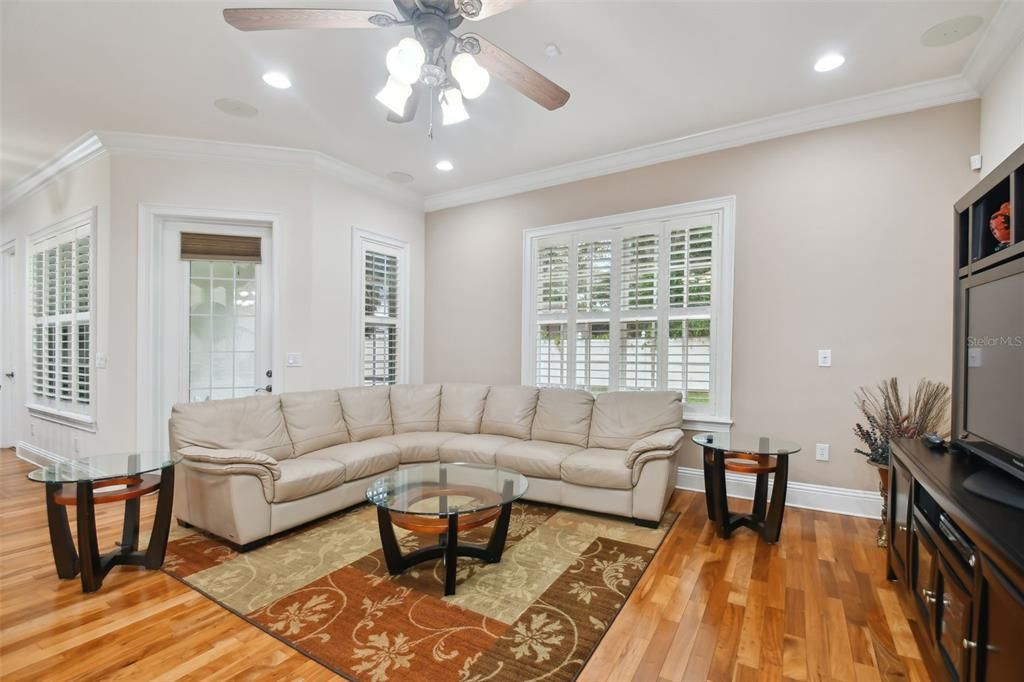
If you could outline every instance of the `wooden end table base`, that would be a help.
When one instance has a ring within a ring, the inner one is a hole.
[[[57,573],[61,579],[72,579],[81,574],[82,591],[88,593],[98,591],[107,573],[116,565],[138,565],[150,570],[158,569],[163,564],[169,532],[173,498],[174,466],[163,468],[160,476],[146,475],[94,482],[84,481],[74,484],[46,483],[46,505],[50,540]],[[99,554],[94,505],[125,500],[124,523],[120,549],[103,555]],[[158,491],[157,508],[150,540],[146,550],[139,552],[140,497]],[[69,504],[77,507],[78,553],[73,543],[66,508]],[[95,489],[125,483],[128,488],[95,494]]]
[[[427,561],[443,558],[445,565],[445,576],[444,593],[446,597],[456,593],[456,578],[457,558],[461,556],[481,559],[488,563],[500,562],[505,545],[512,507],[510,502],[502,505],[499,510],[490,510],[461,514],[457,511],[450,514],[444,519],[432,517],[416,517],[391,511],[383,507],[377,507],[378,523],[385,560],[390,574],[399,575],[412,566]],[[438,544],[418,549],[407,555],[402,555],[394,530],[394,525],[418,532],[433,532],[445,528],[438,536]],[[458,543],[458,529],[467,530],[484,525],[497,518],[491,537],[486,546]]]
[[[708,517],[713,521],[720,538],[729,539],[732,531],[740,527],[746,527],[756,531],[767,543],[777,543],[780,535],[785,506],[788,477],[788,454],[751,456],[740,453],[729,453],[711,448],[704,448],[703,463]],[[756,475],[752,514],[731,513],[728,508],[725,474],[727,469]],[[731,467],[724,460],[736,458],[747,459],[758,463],[754,466]],[[768,479],[770,472],[775,475],[770,506],[768,506]]]

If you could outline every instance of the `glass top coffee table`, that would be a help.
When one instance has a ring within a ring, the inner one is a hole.
[[[704,448],[703,462],[707,511],[720,537],[727,538],[737,527],[747,527],[758,533],[766,542],[775,543],[779,539],[785,506],[788,477],[788,456],[801,450],[799,443],[765,435],[729,432],[696,434],[692,441]],[[729,511],[726,493],[726,471],[756,475],[752,514],[733,513]],[[770,508],[768,504],[769,474],[774,475]]]
[[[27,475],[30,480],[45,484],[48,526],[56,570],[61,579],[70,579],[81,573],[82,592],[93,592],[99,589],[107,572],[116,565],[140,565],[151,570],[159,568],[164,560],[172,509],[174,474],[174,464],[181,458],[169,452],[137,452],[117,454],[106,454],[55,463],[32,471]],[[100,556],[97,539],[95,505],[125,501],[122,539],[117,550]],[[158,493],[157,507],[149,543],[145,551],[139,551],[140,498],[151,493]],[[77,506],[76,522],[78,538],[78,552],[73,545],[66,506]]]
[[[409,466],[389,473],[375,480],[366,491],[367,499],[377,507],[378,522],[384,556],[390,574],[399,575],[412,566],[426,561],[443,558],[445,567],[445,595],[454,595],[457,557],[464,556],[478,558],[492,564],[500,561],[506,540],[512,503],[524,495],[529,484],[525,476],[513,471],[485,465],[434,462]],[[438,543],[402,556],[393,526],[414,532],[438,535]],[[484,546],[458,542],[459,532],[474,529],[494,521],[495,525],[488,543]]]

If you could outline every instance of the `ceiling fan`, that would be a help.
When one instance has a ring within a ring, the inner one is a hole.
[[[527,0],[393,0],[400,19],[389,13],[369,10],[282,8],[278,9],[225,9],[223,13],[226,22],[242,31],[301,29],[385,28],[411,26],[415,37],[405,37],[387,53],[386,64],[389,75],[385,85],[375,98],[389,109],[388,120],[397,123],[413,121],[424,90],[440,104],[443,124],[448,125],[469,119],[463,99],[477,99],[487,89],[491,74],[550,111],[558,109],[568,101],[570,93],[511,55],[475,33],[453,34],[464,20],[478,21],[523,4]]]

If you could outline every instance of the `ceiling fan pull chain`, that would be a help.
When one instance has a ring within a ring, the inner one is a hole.
[[[433,141],[434,137],[433,132],[434,106],[434,89],[432,86],[429,90],[428,102],[429,108],[428,139]]]

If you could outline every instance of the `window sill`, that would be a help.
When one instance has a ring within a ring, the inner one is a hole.
[[[39,419],[80,430],[95,433],[97,429],[95,419],[91,416],[73,412],[60,410],[50,407],[32,404],[25,404],[30,415]]]
[[[707,432],[718,433],[730,431],[733,423],[732,419],[725,417],[719,417],[708,415],[693,415],[689,416],[684,416],[682,428],[687,431]]]

